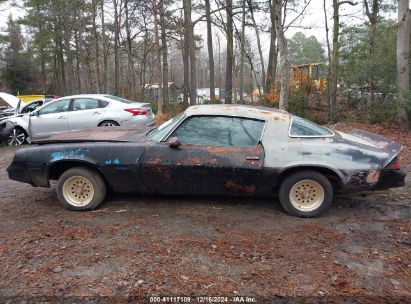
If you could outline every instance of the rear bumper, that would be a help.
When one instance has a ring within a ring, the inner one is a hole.
[[[128,120],[122,121],[121,125],[124,126],[146,126],[151,127],[149,126],[154,126],[156,122],[155,120],[155,116],[154,115],[150,116],[144,116],[140,115],[142,116],[133,116]]]
[[[375,186],[375,190],[392,188],[401,187],[405,185],[405,178],[407,174],[404,171],[400,170],[382,170],[380,178],[378,184]]]

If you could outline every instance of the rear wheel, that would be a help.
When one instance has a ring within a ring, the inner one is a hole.
[[[27,137],[25,131],[18,127],[16,127],[11,130],[11,131],[8,138],[8,145],[11,146],[19,146],[23,144],[26,141]]]
[[[60,177],[57,184],[57,195],[62,205],[72,210],[82,211],[85,210],[90,210],[94,209],[102,203],[106,195],[106,186],[103,179],[99,173],[91,169],[84,167],[75,167],[64,172]]]
[[[113,121],[102,121],[104,122],[100,123],[99,127],[106,127],[119,126],[119,124],[117,122]]]
[[[312,171],[302,171],[293,174],[285,178],[280,187],[279,192],[279,196],[282,207],[290,214],[301,217],[314,217],[319,215],[329,207],[333,198],[333,189],[331,184],[327,178],[318,172]]]

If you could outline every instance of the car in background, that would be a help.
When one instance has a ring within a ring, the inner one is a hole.
[[[63,206],[73,210],[92,210],[103,202],[107,189],[117,192],[175,194],[254,196],[267,196],[276,191],[284,209],[291,214],[302,217],[313,217],[322,213],[331,205],[334,191],[345,190],[350,191],[394,188],[403,186],[406,174],[402,171],[398,158],[402,146],[386,138],[369,132],[357,130],[350,134],[331,130],[286,112],[270,108],[239,105],[196,105],[156,128],[112,128],[105,130],[99,128],[49,135],[35,141],[36,146],[18,150],[8,170],[9,178],[38,187],[50,187],[50,180],[57,180],[57,195]]]
[[[53,100],[52,98],[46,98],[32,101],[26,104],[22,108],[21,105],[22,104],[19,100],[16,105],[15,101],[11,103],[8,97],[9,104],[8,115],[6,116],[0,117],[0,128],[1,133],[0,144],[15,145],[20,145],[24,143],[27,139],[27,132],[29,120],[28,114],[41,107],[47,104]]]
[[[14,145],[20,145],[26,141],[30,142],[30,138],[48,135],[60,132],[81,130],[86,128],[116,126],[155,126],[155,116],[149,103],[134,102],[120,97],[106,94],[83,94],[79,95],[68,96],[57,99],[28,114],[23,114],[9,120],[15,124],[10,139]]]
[[[2,92],[0,92],[0,119],[11,116],[17,114],[17,110],[19,107],[21,103],[20,99],[10,94]]]

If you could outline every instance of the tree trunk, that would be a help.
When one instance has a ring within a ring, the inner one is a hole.
[[[188,98],[190,91],[190,71],[189,73],[190,65],[189,61],[190,47],[190,41],[189,39],[190,35],[191,13],[191,0],[183,0],[184,18],[184,34],[183,57],[183,62],[184,78],[183,99],[183,103],[185,107],[189,105]]]
[[[399,0],[398,9],[398,18],[397,41],[397,92],[398,96],[397,107],[397,116],[400,124],[407,128],[411,128],[407,111],[407,106],[409,103],[408,97],[410,92],[410,66],[409,62],[410,48],[411,20],[411,12],[409,9],[409,0]]]
[[[369,54],[371,59],[375,59],[375,43],[377,27],[377,19],[379,10],[379,6],[380,0],[372,0],[372,11],[369,10],[368,0],[363,0],[366,14],[370,23],[370,31],[369,50]],[[369,76],[370,78],[368,84],[368,88],[369,94],[367,100],[367,107],[368,111],[371,111],[374,97],[375,87],[375,83],[374,74],[372,70]]]
[[[184,0],[183,4],[184,6],[184,17],[185,23],[184,21],[185,33],[184,41],[185,45],[184,46],[186,57],[188,53],[188,57],[190,67],[190,82],[188,86],[190,95],[190,105],[196,104],[197,98],[197,91],[196,84],[197,86],[196,71],[195,44],[194,37],[194,32],[193,25],[191,17],[192,5],[191,0]],[[184,67],[188,69],[188,63]],[[188,82],[188,76],[187,79]]]
[[[191,13],[190,15],[190,22],[189,41],[191,41],[191,45],[189,49],[190,65],[190,105],[193,105],[197,103],[197,75],[196,64],[195,47],[194,34],[194,30],[193,26],[191,22]]]
[[[266,82],[266,75],[264,59],[261,46],[260,37],[258,27],[255,19],[253,9],[252,2],[251,0],[247,0],[248,5],[250,12],[251,18],[255,32],[256,37],[257,47],[259,53],[259,57],[261,66],[261,76],[262,74],[261,82],[264,86]],[[260,102],[261,100],[261,91],[260,93]]]
[[[132,53],[132,44],[131,33],[129,15],[129,0],[124,0],[125,18],[126,37],[127,47],[127,59],[128,81],[129,85],[128,88],[131,101],[136,99],[136,79],[134,71],[134,63]]]
[[[103,87],[104,93],[108,93],[107,90],[108,86],[107,81],[107,45],[105,31],[105,19],[104,4],[104,0],[101,0],[100,4],[101,16],[101,28],[102,40],[103,60]]]
[[[67,25],[67,15],[62,29],[63,33],[62,33],[64,41],[64,49],[66,57],[64,60],[65,60],[66,71],[67,75],[70,75],[70,77],[65,76],[65,80],[67,92],[67,94],[73,94],[73,84],[72,79],[74,82],[74,74],[75,76],[73,65],[73,56],[72,51],[70,46],[70,42],[72,38],[72,34],[71,32],[72,28],[70,27],[71,23]]]
[[[162,85],[163,95],[163,101],[166,103],[170,102],[169,101],[168,78],[168,49],[166,31],[166,24],[165,15],[164,0],[160,0],[159,3],[160,26],[161,33],[161,37],[162,65],[162,79],[163,87]]]
[[[163,84],[160,82],[162,82],[161,61],[161,54],[160,41],[158,30],[157,9],[157,5],[156,1],[158,0],[153,0],[153,11],[154,23],[155,47],[156,51],[155,70],[156,78],[158,85],[159,96],[158,97],[158,113],[162,115],[163,109],[163,95],[162,88]]]
[[[205,0],[206,17],[207,25],[207,44],[208,48],[209,70],[209,79],[210,95],[210,99],[211,103],[215,103],[215,83],[214,60],[213,47],[212,36],[211,20],[210,7],[210,0]]]
[[[331,121],[335,121],[336,117],[337,103],[337,87],[338,79],[339,57],[339,4],[337,0],[333,0],[333,40],[332,55],[332,59],[331,82],[330,111]]]
[[[331,106],[330,102],[331,100],[330,96],[331,92],[331,66],[332,62],[331,57],[331,50],[329,38],[329,33],[328,20],[326,8],[326,0],[323,1],[323,6],[325,22],[326,39],[327,51],[328,66],[327,69],[327,78],[326,99],[329,113],[331,113]]]
[[[76,93],[81,94],[82,92],[81,74],[80,59],[80,52],[81,52],[79,44],[79,34],[77,29],[75,32],[74,39],[75,37],[75,45],[76,63],[77,89]]]
[[[120,17],[118,4],[118,0],[113,0],[114,8],[114,92],[115,94],[119,94],[119,83],[120,71],[119,73],[120,63],[119,45],[120,27],[120,23],[119,19]]]
[[[241,45],[240,66],[240,88],[239,86],[240,93],[239,91],[240,97],[240,101],[243,101],[244,91],[244,68],[245,52],[244,48],[245,44],[245,19],[246,15],[245,4],[245,0],[242,0],[242,14],[241,35]]]
[[[280,56],[280,93],[279,108],[282,110],[288,110],[288,98],[289,93],[288,91],[289,85],[290,65],[288,57],[288,52],[287,41],[284,32],[282,13],[283,8],[282,5],[282,0],[276,0],[275,11],[275,19],[276,33],[277,37]]]
[[[234,55],[233,44],[233,31],[232,0],[226,0],[226,14],[227,22],[226,20],[227,40],[227,44],[226,53],[227,51],[226,60],[226,69],[225,86],[226,90],[225,103],[230,105],[232,102],[232,98],[233,74],[233,59]]]
[[[272,88],[274,84],[276,75],[277,59],[277,49],[276,40],[277,40],[275,24],[275,4],[276,6],[275,0],[269,0],[270,8],[270,18],[271,22],[270,35],[270,43],[269,56],[267,70],[266,81],[264,85],[264,90],[267,94],[271,93]]]
[[[101,85],[100,80],[100,69],[99,46],[98,35],[96,22],[97,8],[97,0],[93,0],[92,3],[93,17],[92,15],[93,21],[93,35],[94,39],[95,57],[95,65],[96,73],[97,93],[100,93],[101,88],[100,85]]]

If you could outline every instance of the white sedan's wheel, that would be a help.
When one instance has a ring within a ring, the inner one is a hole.
[[[87,178],[80,176],[73,176],[66,180],[63,185],[63,195],[67,202],[76,207],[81,207],[86,205],[90,203],[94,196],[94,189],[93,185]]]
[[[110,127],[119,126],[119,124],[117,122],[113,121],[105,121],[103,122],[98,126],[103,127]]]
[[[92,210],[102,203],[106,195],[106,185],[102,176],[94,169],[86,167],[74,167],[64,172],[60,177],[57,183],[57,195],[61,204],[70,209],[79,211],[86,210]]]
[[[292,205],[297,209],[304,212],[312,211],[320,207],[324,200],[324,189],[321,184],[314,180],[306,179],[294,184],[290,191],[289,198]]]
[[[301,217],[313,217],[317,216],[326,210],[331,204],[333,196],[333,188],[329,180],[325,176],[318,172],[314,171],[299,171],[301,172],[296,172],[287,176],[282,182],[279,189],[279,198],[282,206],[289,214]]]
[[[11,131],[10,135],[9,133],[8,144],[10,146],[19,146],[23,144],[26,140],[26,135],[24,131],[19,128],[13,128]]]

